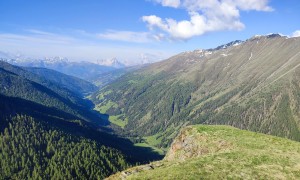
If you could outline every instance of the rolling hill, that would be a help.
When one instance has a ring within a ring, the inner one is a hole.
[[[288,138],[300,141],[300,115],[299,111],[300,97],[300,38],[290,38],[276,34],[271,34],[264,36],[255,36],[245,41],[236,41],[212,49],[184,52],[161,62],[153,64],[125,75],[108,85],[92,96],[93,101],[97,104],[96,109],[102,113],[110,114],[111,122],[120,126],[120,133],[124,133],[128,136],[141,136],[146,143],[159,147],[168,147],[181,128],[191,124],[212,124],[229,125],[239,128]]]
[[[107,178],[115,180],[120,179],[212,179],[300,179],[300,166],[299,162],[300,158],[300,143],[286,139],[263,134],[246,131],[227,126],[196,125],[185,127],[174,141],[164,160],[150,163],[150,164],[134,167],[118,173]]]

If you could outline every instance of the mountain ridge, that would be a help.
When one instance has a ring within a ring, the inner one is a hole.
[[[240,128],[299,140],[300,134],[300,115],[297,107],[300,102],[297,93],[299,89],[299,75],[298,71],[300,62],[300,38],[288,38],[278,35],[269,35],[251,38],[237,46],[231,46],[212,51],[194,51],[181,53],[161,62],[155,63],[136,71],[130,73],[120,78],[93,95],[93,99],[99,110],[110,115],[121,117],[117,120],[128,122],[124,129],[132,134],[137,134],[142,137],[155,136],[159,142],[158,147],[168,147],[175,136],[178,129],[189,124],[219,124],[230,125]]]
[[[104,119],[100,118],[96,113],[90,110],[92,103],[88,100],[83,98],[79,91],[74,92],[56,83],[57,80],[53,81],[47,79],[34,73],[28,71],[20,67],[12,65],[2,61],[0,61],[0,69],[2,70],[0,82],[3,87],[0,91],[3,95],[14,97],[18,97],[38,103],[47,106],[53,107],[67,112],[79,117],[83,120],[89,121],[99,125],[107,123]],[[67,77],[66,75],[63,77]]]
[[[97,88],[97,87],[91,83],[82,79],[73,76],[67,75],[66,75],[57,71],[45,68],[31,67],[24,67],[24,69],[40,76],[52,81],[53,82],[62,86],[63,87],[68,89],[74,92],[74,93],[78,93],[79,95],[83,97],[83,96],[91,93],[98,89]]]

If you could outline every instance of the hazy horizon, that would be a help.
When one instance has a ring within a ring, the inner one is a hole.
[[[155,61],[161,60],[184,51],[211,48],[235,40],[244,40],[256,34],[280,33],[291,36],[299,34],[299,3],[295,0],[283,2],[272,0],[253,0],[247,4],[240,1],[213,1],[209,3],[199,0],[172,0],[112,1],[99,1],[93,0],[88,3],[80,1],[65,2],[59,1],[24,1],[12,0],[0,2],[0,51],[13,54],[18,53],[24,56],[36,58],[53,57],[65,57],[72,61],[88,61],[95,62],[100,59],[109,59],[115,57],[120,60],[128,62],[140,62],[143,54]]]

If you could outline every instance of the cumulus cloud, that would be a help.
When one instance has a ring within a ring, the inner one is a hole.
[[[300,30],[298,30],[296,31],[292,34],[292,37],[300,37]]]
[[[159,3],[163,6],[168,6],[168,7],[185,9],[190,16],[190,20],[185,20],[179,21],[169,18],[163,19],[155,15],[143,16],[142,20],[147,23],[150,30],[156,29],[170,36],[170,38],[180,40],[186,40],[196,36],[202,35],[208,32],[224,30],[242,30],[245,26],[240,20],[240,11],[249,11],[253,10],[258,11],[270,11],[274,10],[268,5],[268,0],[153,0]]]

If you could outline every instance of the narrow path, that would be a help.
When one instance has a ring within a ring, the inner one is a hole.
[[[271,85],[272,84],[286,75],[294,70],[298,67],[300,66],[300,64],[297,65],[282,75],[280,76],[270,83],[268,84]]]
[[[251,54],[248,60],[251,60],[252,59],[253,53],[251,51]]]

